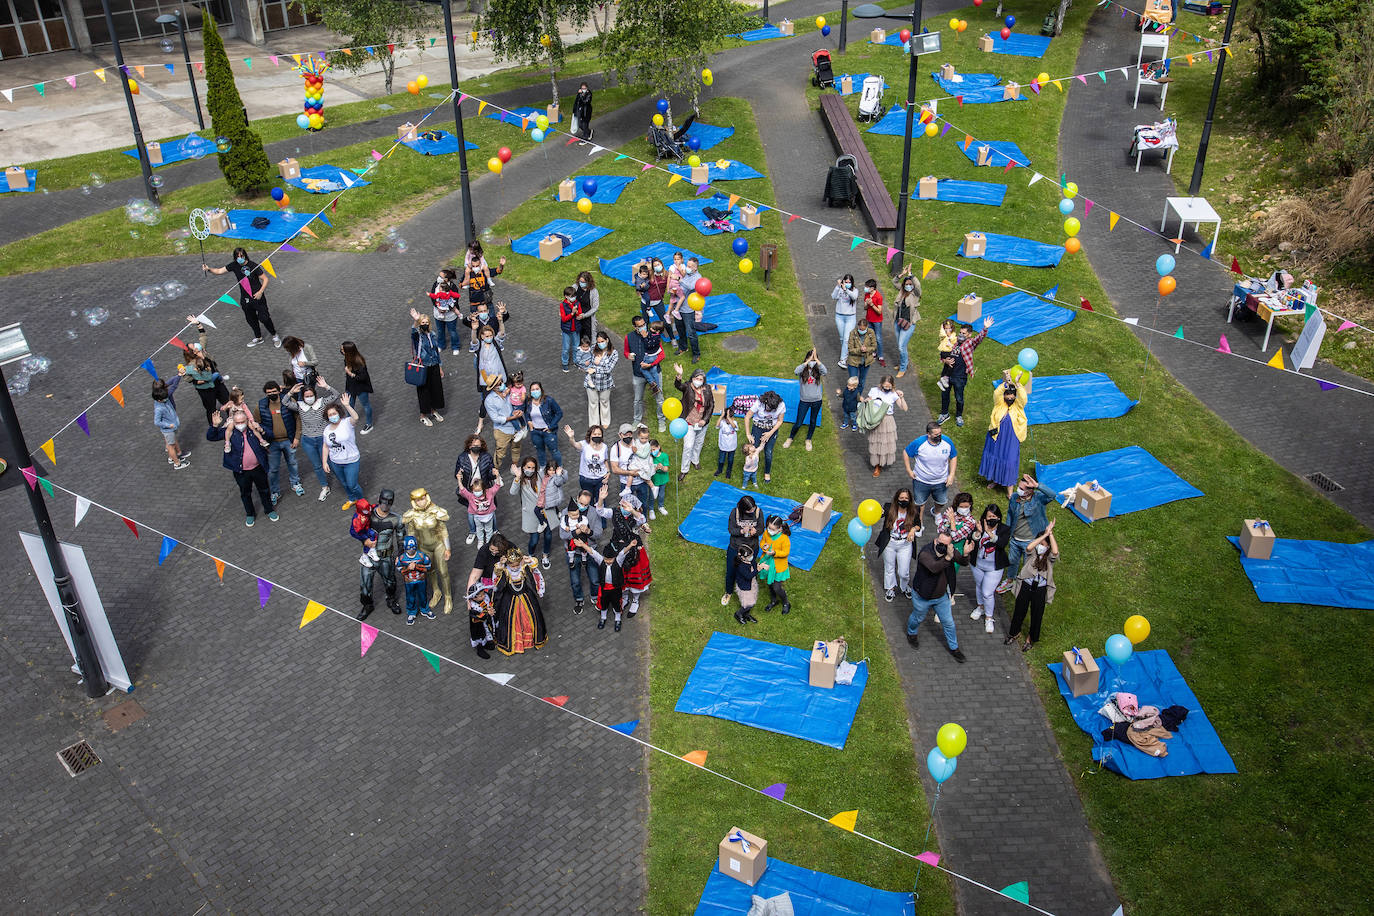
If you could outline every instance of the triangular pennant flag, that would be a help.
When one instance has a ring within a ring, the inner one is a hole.
[[[1203,258],[1211,260],[1214,246],[1214,242],[1209,242],[1202,250],[1200,253]]]
[[[1266,365],[1281,370],[1285,368],[1283,357],[1282,350],[1278,348],[1272,358],[1266,362]]]
[[[111,388],[109,393],[118,404],[123,407],[125,403],[122,388],[120,384],[116,384]]]
[[[222,583],[225,570],[225,563],[222,559],[216,558],[212,558],[216,569],[217,575]]]
[[[1075,77],[1082,83],[1086,86],[1086,76],[1080,74]]]
[[[65,78],[67,83],[69,84],[70,88],[75,89],[77,85],[76,76],[72,75]],[[167,65],[170,71],[172,65]]]
[[[274,66],[279,66],[279,57],[276,55],[268,55],[270,60]]]
[[[350,176],[348,172],[340,171],[339,176],[346,188],[352,188],[356,181]]]
[[[862,244],[864,240],[860,237],[856,237],[852,239],[851,244],[850,251],[852,251],[858,247]]]
[[[763,794],[778,800],[784,800],[787,783],[775,783],[761,790]]]
[[[178,337],[174,336],[168,340],[168,343],[180,349],[185,350],[190,348]]]
[[[961,94],[955,97],[959,107],[962,108],[964,101],[964,96]]]
[[[787,222],[789,224],[799,218],[799,214],[793,214],[789,216]]]
[[[1084,197],[1085,209],[1084,213],[1085,217],[1090,214],[1091,210],[1095,203],[1089,199],[1085,198]]]
[[[221,295],[217,301],[237,306],[240,304],[237,298],[227,293]]]
[[[886,257],[885,259],[886,263],[890,265],[890,263],[894,256],[898,253],[898,249],[892,247],[888,247],[886,253]]]
[[[1336,384],[1319,380],[1319,384],[1320,390],[1325,391],[1336,389],[1341,386]]]
[[[654,168],[654,165],[651,163],[645,163],[642,167],[641,171],[644,172],[648,171]]]
[[[147,371],[154,380],[158,379],[157,373],[151,358],[144,360],[140,365],[140,367]]]
[[[1343,320],[1337,329],[1337,332],[1348,330],[1357,326],[1354,322],[1347,320]]]
[[[177,543],[174,538],[164,535],[162,541],[157,565],[161,566],[173,551]]]
[[[1032,80],[1030,84],[1030,88],[1038,95],[1041,88],[1038,80]]]
[[[441,661],[439,656],[429,650],[421,649],[422,655],[438,674],[440,671],[440,665]]]
[[[360,643],[361,647],[361,652],[360,657],[365,657],[369,649],[375,641],[379,632],[377,628],[370,626],[365,623],[361,623]]]
[[[1004,168],[1004,173],[1008,172],[1017,164],[1009,158]]]
[[[293,54],[292,57],[294,62],[299,66],[302,61],[302,54]]]
[[[45,97],[45,88],[44,83],[39,82],[32,85],[34,89],[41,97]]]
[[[1232,350],[1224,333],[1220,337],[1218,349],[1221,352],[1227,354],[1231,354]]]
[[[696,187],[694,196],[699,196],[707,190],[708,190],[709,186],[710,185],[702,184]]]
[[[704,767],[709,753],[705,750],[694,750],[682,756],[682,759],[699,767]]]
[[[1009,898],[1024,904],[1029,904],[1029,887],[1028,882],[1023,881],[1008,886],[1002,889],[1001,894]]]
[[[827,234],[831,231],[831,227],[822,225],[819,228],[816,240],[818,242],[822,240],[826,234]]]
[[[302,232],[310,236],[310,237],[318,239],[318,236],[307,226],[301,226],[301,232]]]
[[[244,57],[243,61],[247,67],[247,68],[252,69],[252,57]]]
[[[1128,317],[1122,320],[1126,323],[1132,325],[1138,325],[1139,319],[1135,317]]]
[[[594,144],[593,143],[588,152],[588,157],[596,154],[604,150],[604,148]]]
[[[626,735],[630,735],[634,732],[638,725],[640,720],[636,719],[630,721],[610,726],[611,730],[619,732]]]
[[[132,520],[126,517],[121,517],[122,520],[137,539],[140,536],[137,524]]]
[[[570,136],[565,143],[565,147],[570,146],[579,141],[579,138],[576,136]]]
[[[485,100],[479,100],[478,115],[480,116],[484,111],[488,104]]]
[[[924,280],[934,266],[935,262],[930,259],[923,259],[922,264],[922,277]]]
[[[146,74],[145,67],[141,65],[135,65],[134,68],[140,78],[145,78]]]
[[[241,287],[251,296],[253,293],[248,277],[242,277],[239,282]]]
[[[681,176],[676,174],[672,174],[668,181],[668,187],[670,187],[677,182],[682,180]]]
[[[37,474],[35,470],[32,466],[21,468],[21,472],[30,489],[33,490],[37,483]]]
[[[969,275],[969,272],[963,271],[959,271],[956,276],[956,285],[960,285],[959,284],[963,278]]]
[[[394,53],[395,47],[395,43],[388,43],[387,48],[389,53]]]
[[[292,253],[299,253],[300,250],[296,248],[292,245],[288,243],[282,243],[279,250]]]
[[[1028,187],[1033,185],[1044,177],[1040,172],[1032,171],[1031,177],[1028,183]]]
[[[38,482],[49,498],[53,498],[55,494],[54,488],[51,482],[45,478],[39,476]]]
[[[265,257],[261,263],[261,265],[266,272],[275,279],[277,275],[270,261],[270,257]],[[337,203],[337,197],[334,202]]]
[[[1085,298],[1080,297],[1080,305],[1081,309],[1089,311],[1095,311],[1091,305],[1090,301]]]
[[[1183,327],[1180,325],[1174,334],[1173,337],[1177,339],[1186,339],[1184,332]]]
[[[1119,214],[1113,211],[1109,211],[1109,231],[1114,230],[1117,223],[1120,218]]]
[[[260,603],[260,607],[265,607],[271,594],[273,588],[272,583],[259,577],[257,581],[258,590]]]
[[[352,56],[352,50],[348,48],[343,48],[339,50],[341,50],[344,55],[348,56]]]
[[[1184,56],[1189,67],[1193,66],[1194,62],[1193,55],[1189,54]]]
[[[528,129],[528,118],[522,116],[521,121],[521,127],[522,133]]]
[[[543,697],[542,700],[553,705],[560,707],[564,707],[570,698],[566,695],[559,695],[557,696]]]
[[[1122,67],[1117,69],[1122,75],[1124,77],[1129,79],[1129,67]]]
[[[12,103],[13,101],[13,89],[4,89],[0,90],[0,94],[4,94],[3,95],[7,102]]]
[[[332,228],[332,224],[327,216],[323,213],[318,213],[317,217],[328,226]],[[338,200],[335,198],[335,202]]]
[[[1099,71],[1097,75],[1101,78],[1102,82],[1106,83],[1107,79],[1105,71]]]
[[[202,61],[197,61],[196,64],[197,72],[203,74],[204,72],[204,65]]]
[[[100,79],[102,83],[106,83],[105,69],[101,68],[94,71],[95,75]]]
[[[734,208],[739,199],[739,195],[733,194],[729,194],[728,201],[727,210]]]
[[[298,629],[302,628],[309,623],[320,616],[326,609],[324,605],[314,600],[308,601],[299,625]]]
[[[630,158],[625,154],[618,154],[613,161],[616,162]]]
[[[383,154],[374,148],[371,151],[371,156],[375,161],[379,161],[383,158]]]
[[[1051,81],[1054,86],[1062,92],[1063,92],[1063,88],[1061,80],[1057,79]]]
[[[513,679],[514,675],[505,673],[494,673],[485,675],[489,679],[503,686]]]
[[[1124,905],[1119,905],[1115,911],[1110,916],[1124,916]]]
[[[1315,305],[1309,303],[1304,306],[1304,320],[1309,320],[1317,310]]]
[[[55,444],[53,439],[49,439],[41,445],[41,449],[48,458],[51,463],[56,464],[55,453]]]
[[[858,810],[854,810],[841,812],[828,819],[828,822],[847,831],[853,832],[855,828],[857,820]]]
[[[75,508],[74,527],[78,527],[88,512],[92,502],[88,498],[77,496],[76,501]]]
[[[174,64],[168,63],[163,65],[169,73],[175,73]],[[74,77],[69,79],[72,84],[75,89],[75,81]]]
[[[1059,182],[1061,189],[1067,190],[1067,173],[1061,173],[1060,177]]]
[[[1055,285],[1044,293],[1041,298],[1047,301],[1054,301],[1058,292],[1059,286]]]
[[[934,852],[926,851],[915,855],[916,859],[932,866],[937,866],[940,860],[940,856]]]
[[[948,121],[944,121],[941,128],[940,133],[940,137],[942,138],[948,133],[952,126]]]
[[[1239,275],[1243,273],[1237,258],[1233,255],[1230,271]]]
[[[963,149],[966,151],[972,143],[974,138],[970,135],[966,135],[963,142]]]

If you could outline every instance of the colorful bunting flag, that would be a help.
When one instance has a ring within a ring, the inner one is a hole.
[[[1044,177],[1041,173],[1034,171],[1033,170],[1030,179],[1028,183],[1028,187],[1033,185]]]
[[[33,84],[34,89],[41,97],[45,97],[45,86],[42,82]]]
[[[266,272],[275,279],[278,277],[270,261],[270,257],[265,257],[261,263],[261,265]],[[337,197],[334,202],[337,203]]]
[[[890,265],[890,263],[894,256],[898,253],[898,249],[892,247],[888,247],[886,253],[885,262]]]
[[[935,262],[930,259],[923,259],[922,264],[922,277],[924,280],[934,266]]]
[[[41,445],[41,449],[48,458],[51,463],[56,464],[55,455],[55,444],[53,439],[49,439]]]
[[[668,187],[670,187],[680,180],[682,180],[680,175],[672,174],[668,181]]]
[[[1282,351],[1281,348],[1276,350],[1275,354],[1271,359],[1267,361],[1266,365],[1281,370],[1285,369]]]
[[[88,512],[92,502],[87,498],[78,496],[76,499],[75,508],[74,527],[78,527]]]
[[[784,799],[785,793],[787,787],[787,783],[775,783],[763,789],[762,793],[780,801]]]
[[[736,204],[739,200],[739,195],[733,193],[729,195],[728,200],[727,210],[733,209]]]
[[[252,57],[244,57],[243,61],[248,69],[252,68]]]
[[[1337,329],[1337,332],[1348,330],[1357,326],[1354,322],[1347,320],[1343,320]]]
[[[1009,158],[1004,168],[1004,173],[1008,172],[1015,166],[1015,162]]]
[[[101,68],[94,71],[95,74],[101,81],[103,83],[107,82],[105,74],[105,69]]]
[[[269,59],[274,66],[279,66],[279,57],[276,55],[268,55]]]
[[[1227,354],[1231,354],[1232,350],[1227,339],[1225,334],[1221,334],[1218,349],[1221,352]]]
[[[1080,308],[1084,310],[1091,311],[1095,311],[1091,305],[1090,301],[1085,298],[1080,297]]]
[[[799,218],[799,214],[791,214],[786,222],[789,224]]]
[[[158,379],[157,373],[151,358],[144,360],[140,365],[140,367],[147,371],[154,380]]]
[[[375,161],[379,161],[383,158],[383,154],[382,154],[374,148],[371,151],[371,156]]]
[[[120,406],[123,407],[125,403],[122,388],[120,384],[116,384],[111,388],[109,393]]]
[[[1184,333],[1182,326],[1180,325],[1174,334],[1173,337],[1177,339],[1186,339]]]
[[[1340,387],[1339,385],[1325,381],[1319,380],[1319,386],[1321,391],[1328,391]]]
[[[858,809],[841,812],[828,819],[828,822],[834,825],[850,832],[854,831],[857,821]]]
[[[559,696],[542,697],[541,699],[546,702],[559,707],[564,707],[570,698],[566,695],[557,695]]]
[[[168,340],[168,343],[180,349],[185,350],[189,349],[188,345],[181,341],[179,337],[174,336]]]
[[[50,481],[43,477],[39,477],[38,482],[49,498],[53,498],[55,496],[55,492],[53,486]]]
[[[1009,898],[1017,901],[1023,904],[1029,904],[1029,887],[1028,882],[1023,881],[1008,886],[1002,889],[1001,894]]]
[[[216,569],[217,575],[220,581],[223,582],[225,567],[225,562],[218,558],[212,558]]]
[[[694,196],[698,197],[707,190],[709,186],[705,184],[701,184],[696,187]]]
[[[858,247],[862,244],[864,240],[859,237],[854,237],[851,242],[850,252]]]
[[[831,231],[831,227],[822,225],[819,228],[816,240],[818,242],[822,240],[826,234],[827,234]]]
[[[1317,310],[1315,305],[1309,303],[1304,306],[1304,320],[1309,320]]]
[[[970,135],[966,135],[963,142],[963,149],[966,151],[972,143],[974,138]]]
[[[956,276],[956,285],[960,285],[959,284],[963,278],[970,275],[969,272],[963,271],[959,271]]]
[[[242,277],[239,282],[242,289],[251,296],[253,293],[248,277]]]
[[[1104,71],[1099,71],[1097,75],[1100,77],[1103,83],[1107,83],[1107,78]]]
[[[1086,77],[1080,74],[1076,76],[1076,80],[1077,79],[1086,86]]]
[[[937,853],[926,851],[915,855],[916,859],[932,866],[937,866],[941,858]]]
[[[164,535],[162,541],[158,559],[158,564],[160,567],[173,551],[177,543],[174,539],[168,536]]]
[[[121,516],[122,520],[136,538],[139,538],[140,534],[136,523],[132,520],[126,517]]]
[[[146,78],[146,71],[144,66],[140,65],[135,65],[134,68],[138,75],[140,79]]]
[[[1132,325],[1138,325],[1139,319],[1135,317],[1128,317],[1122,320],[1126,323]]]
[[[302,628],[309,623],[320,616],[326,609],[324,605],[311,599],[307,604],[300,622],[298,629]]]
[[[1211,260],[1214,246],[1214,242],[1209,242],[1200,252],[1201,256],[1205,259]]]
[[[174,64],[168,63],[164,65],[168,72],[174,74]],[[75,78],[73,77],[69,79],[75,89]]]
[[[13,89],[2,89],[0,92],[8,103],[13,103]]]
[[[227,293],[221,295],[217,301],[222,302],[236,306],[239,306],[239,300],[235,297]]]
[[[1038,95],[1040,94],[1040,90],[1041,88],[1038,80],[1032,80],[1030,84],[1030,88]]]
[[[699,767],[704,767],[709,753],[705,750],[694,750],[682,756],[682,759]]]
[[[1091,210],[1095,203],[1091,199],[1084,198],[1085,208],[1084,213],[1085,217],[1090,214]]]
[[[1113,231],[1117,223],[1120,218],[1119,214],[1113,211],[1109,211],[1109,231]]]
[[[639,719],[629,721],[610,726],[611,729],[626,735],[631,735],[635,730],[639,723]]]
[[[495,673],[484,675],[489,679],[503,686],[513,679],[514,675],[505,673]]]
[[[940,133],[940,137],[942,138],[948,133],[952,126],[948,121],[944,121],[942,125]]]
[[[626,154],[617,154],[616,158],[612,161],[617,162],[629,158]]]
[[[76,76],[70,75],[65,78],[71,89],[77,88],[77,83]],[[171,65],[168,65],[170,70]]]
[[[1237,258],[1233,255],[1230,271],[1238,275],[1242,275],[1243,273]]]
[[[377,628],[370,626],[365,623],[361,623],[361,632],[360,636],[361,652],[360,657],[364,657],[376,639],[379,632]]]
[[[440,671],[440,667],[441,661],[439,656],[429,650],[421,649],[422,655],[426,660],[434,669],[438,674]]]
[[[260,604],[260,608],[265,607],[267,603],[273,588],[272,584],[266,580],[259,577],[257,582]]]
[[[484,111],[488,104],[487,101],[479,100],[478,115],[480,116]]]
[[[32,466],[21,468],[21,472],[31,491],[35,488],[37,481],[37,476],[36,472]]]

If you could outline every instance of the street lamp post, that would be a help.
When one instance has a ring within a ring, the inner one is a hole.
[[[156,17],[155,21],[162,25],[175,24],[178,30],[187,73],[195,106],[199,129],[204,130],[205,124],[193,71],[191,66],[184,22],[179,9],[174,14],[164,14]],[[203,15],[211,15],[208,11]]]
[[[838,52],[845,53],[847,46],[847,22],[848,16],[849,0],[842,0],[841,16],[839,26]]]
[[[112,47],[120,77],[120,83],[125,97],[148,199],[155,204],[160,204],[159,194],[152,180],[152,170],[129,85],[129,77],[125,67],[121,48],[111,13],[109,0],[101,0],[107,29],[112,43]]]
[[[453,110],[455,122],[455,136],[457,141],[460,170],[460,187],[463,223],[466,245],[471,245],[475,239],[476,232],[469,187],[469,175],[465,145],[464,131],[459,99],[460,99],[459,84],[451,7],[451,0],[427,0],[427,2],[438,2],[443,10],[450,74]]]
[[[1238,0],[1231,0],[1226,22],[1223,39],[1223,49],[1215,71],[1213,84],[1200,141],[1198,153],[1195,161],[1188,192],[1189,197],[1196,197],[1200,190],[1210,138],[1214,114],[1222,80],[1224,67],[1231,38]]]

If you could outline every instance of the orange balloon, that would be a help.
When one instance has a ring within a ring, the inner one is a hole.
[[[1167,296],[1173,293],[1178,285],[1173,276],[1164,276],[1159,279],[1158,284],[1158,290],[1161,296]]]
[[[1078,253],[1081,249],[1081,245],[1080,240],[1074,237],[1070,237],[1066,241],[1064,246],[1067,252],[1072,253]]]
[[[411,94],[419,94],[419,87],[416,81],[409,81],[406,85],[407,91]]]
[[[958,23],[957,30],[959,33],[963,33],[967,28],[967,22],[961,19]]]

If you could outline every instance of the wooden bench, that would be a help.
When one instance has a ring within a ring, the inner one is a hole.
[[[859,202],[877,241],[888,243],[892,241],[897,225],[897,213],[893,200],[864,144],[858,128],[843,99],[836,94],[822,94],[820,110],[822,120],[839,155],[850,155],[855,158]]]

